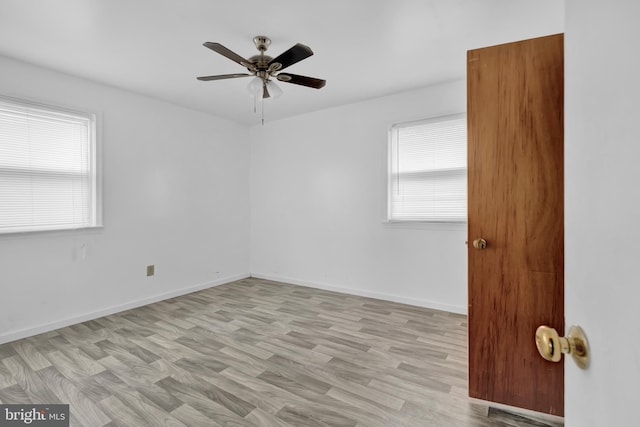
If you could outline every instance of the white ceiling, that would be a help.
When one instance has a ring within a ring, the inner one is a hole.
[[[466,50],[496,44],[560,32],[564,30],[564,2],[559,0],[274,0],[270,2],[250,0],[0,0],[0,54],[56,70],[130,90],[250,125],[259,123],[246,89],[249,79],[197,82],[196,76],[245,72],[241,66],[201,45],[206,41],[219,42],[244,57],[257,54],[251,38],[256,35],[265,35],[273,39],[268,54],[274,57],[298,42],[311,46],[315,55],[288,68],[288,72],[326,79],[326,87],[319,90],[283,83],[279,84],[285,92],[281,98],[265,100],[265,117],[271,120],[377,97],[465,77]]]

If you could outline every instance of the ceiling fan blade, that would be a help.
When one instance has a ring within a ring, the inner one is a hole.
[[[309,47],[302,44],[298,43],[269,62],[269,65],[276,63],[283,65],[278,69],[283,69],[288,67],[308,57],[313,55],[313,51]]]
[[[270,96],[270,95],[267,88],[266,84],[264,84],[263,87],[263,98],[269,98]]]
[[[206,42],[202,45],[220,54],[237,63],[241,65],[249,63],[246,59],[227,48],[219,43],[211,42]]]
[[[251,75],[251,74],[242,73],[239,73],[235,74],[227,74],[221,75],[207,76],[197,77],[198,80],[203,81],[207,81],[218,80],[235,78],[252,76]]]
[[[317,89],[323,88],[326,84],[326,80],[319,79],[311,77],[286,73],[281,73],[276,76],[277,80],[284,82],[300,85]]]

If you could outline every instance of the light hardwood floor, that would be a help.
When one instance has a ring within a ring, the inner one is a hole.
[[[151,426],[355,426],[362,427],[429,426],[551,426],[468,402],[467,396],[466,317],[440,311],[258,279],[246,279],[6,344],[0,346],[0,401],[4,403],[70,403],[71,426]]]

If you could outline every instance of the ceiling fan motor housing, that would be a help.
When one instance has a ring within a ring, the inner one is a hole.
[[[247,59],[252,64],[259,70],[264,70],[266,71],[269,65],[269,63],[272,59],[273,58],[267,55],[255,55]],[[250,71],[251,71],[251,67],[247,67]]]

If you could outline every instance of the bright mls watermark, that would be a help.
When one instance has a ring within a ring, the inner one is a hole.
[[[0,404],[0,427],[28,426],[47,427],[69,427],[69,404]]]

